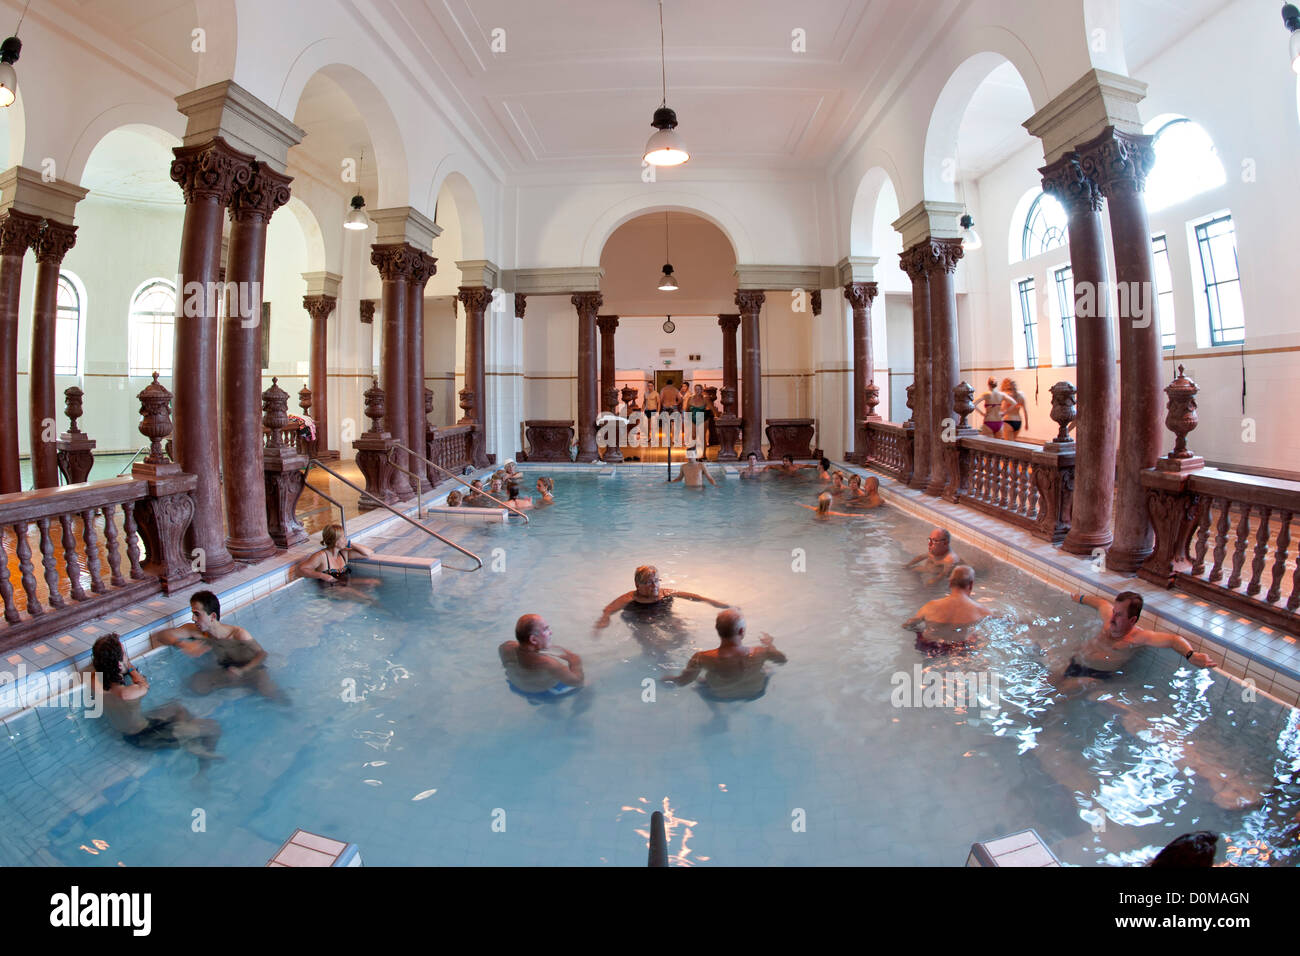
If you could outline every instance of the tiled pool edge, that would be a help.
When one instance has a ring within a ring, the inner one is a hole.
[[[1267,627],[1217,608],[1224,625],[1239,635],[1251,635],[1246,643],[1221,634],[1215,634],[1183,613],[1183,607],[1210,606],[1174,591],[1162,591],[1142,579],[1091,569],[1091,564],[996,518],[910,488],[889,477],[864,468],[838,462],[846,471],[879,477],[883,499],[904,512],[948,529],[956,537],[976,546],[1057,588],[1112,598],[1122,590],[1135,590],[1144,596],[1144,625],[1183,636],[1194,648],[1220,660],[1219,671],[1238,682],[1253,680],[1254,690],[1287,707],[1300,707],[1300,643]],[[1071,565],[1088,566],[1090,573],[1074,569]]]

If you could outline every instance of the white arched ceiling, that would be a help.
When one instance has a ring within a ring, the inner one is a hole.
[[[889,175],[884,168],[877,166],[867,171],[860,181],[854,200],[850,220],[850,256],[878,256],[878,239],[876,231],[877,212],[882,194],[887,188],[893,193],[893,187]],[[893,203],[897,206],[896,195]]]
[[[327,271],[327,259],[323,232],[313,210],[300,198],[292,195],[286,208],[296,222],[301,232],[303,241],[306,248],[307,267],[305,271],[314,272]]]
[[[727,209],[711,199],[682,191],[675,192],[647,194],[626,199],[614,204],[598,217],[589,230],[584,244],[580,264],[584,267],[599,267],[602,250],[611,234],[624,223],[646,213],[668,211],[689,213],[710,222],[718,228],[729,241],[738,264],[754,264],[752,245],[736,217]]]
[[[170,132],[151,125],[132,123],[109,130],[94,143],[77,174],[77,181],[90,191],[88,198],[102,198],[129,202],[179,206],[183,204],[182,191],[170,178],[173,148],[180,145],[180,140]]]
[[[106,110],[93,118],[82,130],[74,143],[63,174],[71,182],[90,188],[84,180],[88,164],[92,155],[106,138],[118,130],[125,130],[166,147],[166,154],[159,172],[164,179],[170,181],[171,148],[180,145],[185,126],[185,117],[173,108],[169,110],[157,104],[137,103],[124,103]],[[174,199],[181,201],[180,188],[173,185]],[[103,170],[92,174],[103,180]],[[153,161],[155,154],[151,153],[149,161]],[[142,154],[141,161],[146,161]]]
[[[430,216],[444,201],[454,204],[458,229],[460,252],[458,258],[464,260],[477,260],[487,258],[484,237],[484,227],[482,211],[475,189],[464,174],[454,171],[444,173],[440,170],[441,181],[436,177],[437,190],[433,195],[437,198],[430,206]]]

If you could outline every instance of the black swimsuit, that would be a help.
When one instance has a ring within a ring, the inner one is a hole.
[[[1063,676],[1067,678],[1082,677],[1103,680],[1110,679],[1116,676],[1117,672],[1099,670],[1079,664],[1076,658],[1072,657],[1069,665]]]
[[[339,556],[343,557],[344,563],[342,567],[336,569],[329,566],[330,557],[327,549],[322,549],[322,553],[326,554],[326,564],[325,573],[330,574],[337,584],[343,582],[350,573],[350,569],[345,555],[341,551]]]

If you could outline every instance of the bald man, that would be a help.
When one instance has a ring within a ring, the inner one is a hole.
[[[551,653],[546,652],[552,647],[550,627],[538,614],[525,614],[518,619],[515,630],[515,640],[503,642],[499,647],[499,656],[507,677],[509,687],[515,693],[531,699],[542,699],[564,695],[576,690],[583,685],[585,680],[580,656],[557,645]]]
[[[949,576],[949,595],[926,603],[903,627],[917,632],[917,648],[932,653],[961,649],[971,646],[978,640],[979,635],[970,629],[971,625],[989,616],[991,612],[979,605],[972,597],[975,574],[972,568],[966,565],[957,565]]]
[[[720,640],[719,648],[695,653],[681,674],[662,678],[663,682],[684,685],[691,683],[703,671],[706,675],[701,683],[712,697],[720,699],[755,699],[765,693],[767,678],[763,665],[768,660],[784,665],[788,658],[775,647],[771,635],[763,634],[760,640],[761,647],[747,648],[743,646],[746,624],[739,608],[729,608],[718,613],[716,627]]]

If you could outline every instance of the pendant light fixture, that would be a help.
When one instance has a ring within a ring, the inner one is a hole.
[[[663,12],[663,0],[659,0],[659,13],[661,36],[661,70],[662,92],[661,106],[656,110],[651,124],[657,131],[648,140],[643,158],[646,163],[656,166],[676,166],[685,163],[689,158],[689,153],[680,135],[676,132],[677,122],[675,111],[668,107],[666,101],[666,65],[664,51]]]
[[[670,262],[666,261],[662,269],[662,274],[659,278],[658,290],[663,291],[677,291],[679,287],[673,274],[673,267]],[[669,225],[668,214],[666,210],[665,215],[665,259],[669,260]]]
[[[8,37],[0,45],[0,108],[7,108],[16,101],[17,77],[13,64],[18,61],[22,46],[17,34],[31,0],[29,0],[24,7],[13,36]]]
[[[1289,44],[1289,54],[1293,71],[1300,75],[1300,10],[1295,5],[1288,3],[1282,7],[1282,16],[1286,27],[1290,33]]]
[[[344,228],[351,230],[363,230],[368,229],[371,223],[367,214],[364,209],[365,203],[360,191],[360,184],[361,174],[359,169],[358,176],[358,193],[351,199],[351,209],[344,222]],[[364,151],[362,149],[359,164],[363,170],[364,156]]]
[[[960,237],[963,242],[963,252],[972,252],[982,248],[983,243],[975,229],[973,219],[968,212],[962,215],[959,221],[961,229]]]

